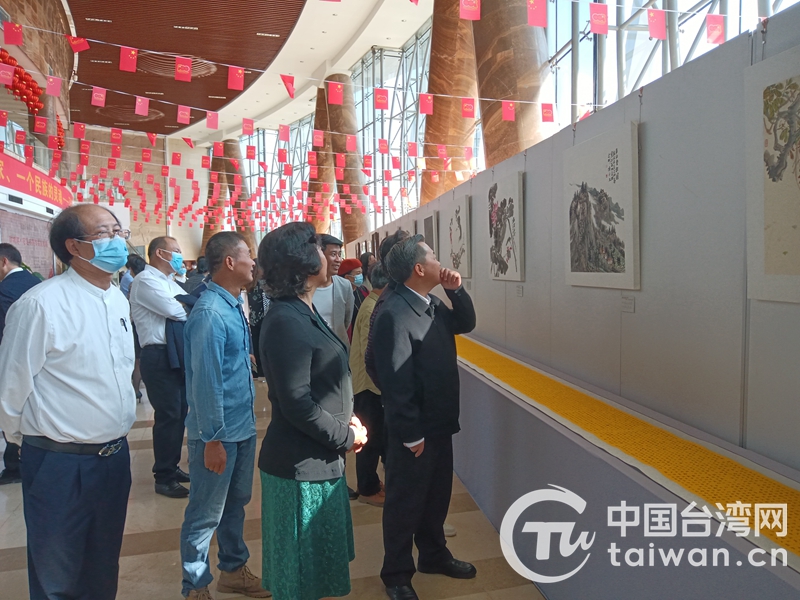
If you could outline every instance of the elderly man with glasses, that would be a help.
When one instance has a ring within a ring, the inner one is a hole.
[[[54,598],[90,598],[94,600],[110,600],[116,597],[120,553],[131,481],[130,460],[126,437],[135,419],[136,401],[130,382],[134,363],[134,346],[127,299],[112,282],[112,276],[126,264],[128,253],[125,241],[129,236],[109,210],[91,204],[67,208],[52,223],[49,242],[56,256],[70,267],[66,273],[39,284],[14,303],[8,313],[0,354],[0,426],[13,441],[21,444],[21,468],[24,511],[27,530],[27,551],[30,599],[39,600]]]

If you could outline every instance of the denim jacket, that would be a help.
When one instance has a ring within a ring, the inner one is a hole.
[[[190,440],[237,442],[256,435],[254,408],[255,392],[250,367],[250,335],[240,300],[215,283],[209,281],[207,290],[198,300],[186,322],[184,333],[187,399],[189,408],[186,420],[187,435]]]

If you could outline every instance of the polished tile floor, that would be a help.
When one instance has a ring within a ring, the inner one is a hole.
[[[163,498],[154,494],[152,474],[152,410],[146,398],[138,407],[137,421],[129,436],[131,451],[133,480],[122,552],[118,600],[180,600],[181,573],[179,551],[179,533],[186,501]],[[454,580],[441,576],[416,574],[413,585],[423,600],[544,600],[535,587],[515,573],[503,559],[497,533],[462,485],[456,477],[448,521],[458,529],[458,536],[447,541],[456,558],[473,562],[479,571],[476,579],[465,581]],[[27,599],[26,542],[20,485],[0,486],[0,597],[10,600]],[[381,509],[356,502],[352,504],[357,559],[351,564],[352,592],[347,598],[363,600],[379,600],[385,597],[379,575],[382,557]],[[256,473],[252,500],[247,509],[245,536],[252,555],[249,565],[256,574],[260,573],[260,487]],[[261,438],[269,420],[269,408],[264,384],[258,384],[257,427]],[[348,479],[354,488],[354,460],[348,462]],[[241,598],[231,594],[216,594],[217,599]]]

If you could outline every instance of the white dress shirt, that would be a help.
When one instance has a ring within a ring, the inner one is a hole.
[[[187,317],[186,312],[181,303],[176,300],[175,296],[187,293],[180,286],[157,269],[149,265],[135,278],[130,289],[131,316],[136,326],[141,347],[157,344],[166,344],[165,327],[167,318],[178,321],[185,321]]]
[[[23,435],[44,436],[58,442],[105,443],[127,435],[135,419],[136,401],[131,381],[134,363],[134,350],[128,303],[121,291],[113,285],[104,291],[90,283],[72,270],[33,287],[9,308],[0,354],[0,425],[11,441],[19,444]]]

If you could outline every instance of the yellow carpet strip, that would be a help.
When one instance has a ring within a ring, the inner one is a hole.
[[[718,511],[716,503],[726,504],[740,501],[746,504],[767,503],[788,504],[786,537],[777,537],[773,531],[762,530],[760,540],[751,533],[747,538],[763,546],[763,535],[780,547],[785,548],[796,555],[800,554],[800,528],[792,525],[800,516],[800,491],[701,444],[676,434],[598,399],[468,338],[457,336],[458,358],[488,376],[506,389],[535,406],[539,406],[573,424],[588,434],[587,439],[594,438],[630,457],[636,462],[651,468],[704,502],[714,514]],[[754,526],[755,514],[753,509],[749,525]],[[712,524],[712,537],[717,528]]]

